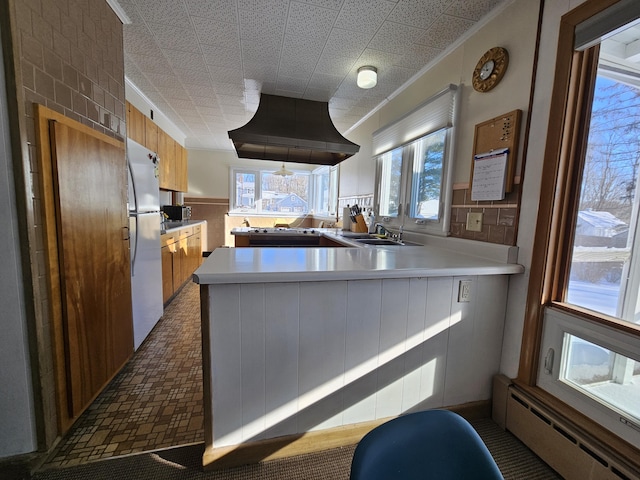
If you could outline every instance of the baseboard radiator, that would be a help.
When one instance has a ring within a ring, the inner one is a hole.
[[[622,459],[614,458],[581,436],[576,430],[553,414],[533,398],[511,384],[495,387],[498,382],[494,382],[494,394],[501,389],[494,397],[494,416],[498,424],[504,423],[503,427],[517,437],[530,449],[566,480],[640,480],[640,472],[636,471],[624,463]]]

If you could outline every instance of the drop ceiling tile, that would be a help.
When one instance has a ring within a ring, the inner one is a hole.
[[[342,8],[336,20],[335,27],[354,31],[375,32],[381,25],[395,6],[395,2],[384,0],[373,0],[365,2],[361,0],[345,0]]]
[[[210,66],[235,67],[241,69],[242,65],[241,51],[238,44],[237,48],[227,49],[216,47],[210,47],[205,45],[201,45],[201,49],[203,53],[206,64]]]
[[[153,73],[160,74],[165,73],[171,70],[171,66],[164,57],[158,57],[139,54],[131,54],[126,56],[128,60],[134,63],[140,71],[147,73]]]
[[[281,42],[284,34],[286,23],[286,16],[280,16],[273,12],[262,16],[253,11],[239,10],[240,37],[244,48],[244,41],[263,42],[272,43],[277,42]]]
[[[162,52],[151,33],[149,29],[145,26],[124,25],[123,41],[126,53],[137,53],[154,57],[162,56]]]
[[[282,48],[281,59],[281,63],[289,61],[300,63],[311,63],[315,66],[322,52],[324,43],[324,39],[311,36],[294,36],[286,34]]]
[[[315,72],[328,75],[345,76],[349,73],[356,63],[357,59],[358,58],[326,56],[324,55],[320,57]]]
[[[331,9],[336,10],[340,10],[345,0],[301,0],[301,3],[309,4]]]
[[[194,108],[193,102],[191,100],[173,99],[172,98],[171,103],[171,104],[175,111],[179,113],[180,112],[189,112],[193,110]]]
[[[159,29],[163,26],[178,26],[186,28],[190,25],[188,14],[183,1],[165,0],[138,0],[137,3],[139,12],[146,22],[150,24],[160,24]]]
[[[293,1],[290,5],[289,10],[286,27],[287,34],[298,36],[310,35],[316,37],[319,35],[326,37],[335,22],[338,12],[334,10]]]
[[[445,48],[456,41],[462,35],[475,24],[470,20],[464,19],[447,15],[442,15],[426,32],[416,43],[422,44],[436,48]]]
[[[261,43],[243,43],[242,48],[242,54],[244,63],[270,63],[277,65],[280,59],[280,45],[273,45]]]
[[[336,90],[343,80],[345,76],[337,75],[329,75],[321,73],[314,73],[308,83],[308,88],[320,89],[327,90]]]
[[[205,1],[201,0],[185,0],[186,6],[189,13],[195,17],[204,17],[210,19],[214,19],[218,22],[222,22],[237,23],[237,12],[235,0],[209,0]]]
[[[403,0],[402,2],[398,2],[386,20],[390,21],[422,28],[426,28],[432,24],[450,5],[453,0]]]
[[[218,97],[221,95],[232,98],[234,97],[237,103],[241,102],[243,93],[242,87],[236,83],[215,83],[214,88],[215,92]]]
[[[183,71],[188,79],[192,71],[199,71],[209,73],[204,60],[203,54],[197,53],[186,52],[169,49],[164,49],[163,52],[170,66],[179,73]]]
[[[158,88],[164,87],[168,87],[181,88],[181,84],[179,78],[172,74],[167,73],[163,74],[147,74],[146,77]]]
[[[198,106],[213,107],[218,107],[219,109],[219,103],[217,97],[208,96],[208,95],[206,96],[192,96],[192,99],[194,103]]]
[[[189,85],[212,86],[212,80],[207,70],[203,71],[198,69],[199,70],[183,70],[179,72],[181,80],[184,85]]]
[[[400,24],[393,22],[384,22],[369,44],[368,48],[398,54],[404,54],[409,46],[425,34],[425,30],[420,28]]]
[[[278,70],[278,63],[273,63],[257,62],[248,64],[250,63],[245,64],[244,69],[244,75],[245,79],[261,81],[262,82],[271,79],[275,80]]]
[[[196,109],[203,117],[208,116],[215,116],[220,115],[222,111],[220,107],[203,106],[196,103]]]
[[[399,55],[389,52],[368,48],[364,50],[354,66],[351,73],[355,76],[359,67],[365,65],[370,65],[376,67],[380,76],[386,70],[393,68],[394,63],[398,56]]]
[[[317,101],[322,102],[328,102],[335,89],[310,88],[307,88],[304,93],[302,97],[307,100]]]
[[[224,48],[229,48],[238,47],[240,40],[239,27],[237,23],[229,23],[213,21],[209,18],[193,17],[192,20],[195,31],[201,44],[218,46]]]
[[[480,19],[490,11],[504,2],[504,0],[455,0],[446,12],[449,15],[476,21]]]
[[[424,45],[413,44],[404,55],[397,57],[394,61],[394,65],[412,69],[417,72],[443,52],[443,49],[431,47]]]
[[[237,68],[230,68],[218,66],[218,67],[209,69],[211,79],[216,83],[234,84],[241,87],[243,83],[243,77],[242,70]]]
[[[223,111],[224,111],[225,106],[234,106],[241,105],[241,99],[234,95],[221,93],[216,95],[220,106]]]
[[[228,115],[244,115],[247,113],[246,110],[243,105],[222,105],[222,110],[225,117]]]
[[[199,53],[198,40],[194,30],[191,28],[183,28],[172,26],[165,26],[162,28],[152,28],[153,34],[161,48],[166,49],[179,50],[187,52]]]
[[[360,54],[367,46],[373,37],[373,34],[366,32],[355,31],[343,29],[333,28],[330,33],[324,46],[323,55],[330,56],[353,57],[357,58]]]
[[[276,86],[277,90],[295,92],[298,97],[299,97],[304,93],[306,85],[302,83],[296,78],[283,77],[279,77]]]
[[[214,97],[215,95],[213,84],[209,83],[210,84],[195,85],[197,84],[184,84],[184,90],[192,97],[210,97],[208,96]]]

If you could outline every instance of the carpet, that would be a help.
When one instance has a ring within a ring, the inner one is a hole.
[[[348,480],[351,461],[355,446],[341,448],[283,459],[274,460],[257,464],[208,472],[203,472],[201,468],[201,459],[204,448],[204,444],[197,444],[97,461],[67,468],[52,468],[38,472],[33,476],[34,480],[226,480]],[[506,480],[562,480],[559,476],[510,433],[502,430],[490,419],[471,422],[482,438],[494,457]]]

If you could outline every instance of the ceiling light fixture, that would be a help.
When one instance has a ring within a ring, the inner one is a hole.
[[[285,177],[294,175],[294,173],[293,172],[286,169],[283,161],[281,168],[273,173],[273,175],[281,176]]]
[[[358,87],[365,89],[369,89],[375,87],[377,83],[377,69],[372,66],[363,66],[358,69],[357,78],[357,83]]]

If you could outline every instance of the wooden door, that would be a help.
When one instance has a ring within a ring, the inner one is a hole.
[[[127,228],[128,218],[126,209],[127,181],[124,149],[105,142],[93,136],[52,120],[50,129],[53,166],[54,193],[57,213],[58,250],[62,293],[63,322],[67,373],[67,395],[70,416],[74,417],[84,409],[133,354],[133,332],[129,248]]]

